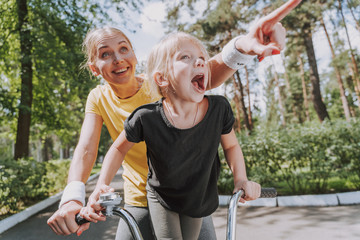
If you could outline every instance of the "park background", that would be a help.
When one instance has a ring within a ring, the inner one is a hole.
[[[19,211],[36,202],[62,190],[66,183],[67,172],[72,154],[79,137],[86,99],[89,91],[104,80],[92,76],[80,67],[84,60],[81,43],[88,30],[96,26],[108,25],[123,29],[129,36],[139,60],[138,73],[143,73],[147,54],[151,48],[165,33],[179,30],[189,32],[202,40],[212,56],[222,50],[223,45],[237,35],[246,33],[252,23],[262,16],[267,14],[285,2],[281,0],[272,1],[240,0],[206,0],[172,1],[128,0],[78,1],[62,0],[50,1],[28,0],[10,0],[0,2],[0,186],[0,214],[2,218]],[[352,191],[360,189],[360,83],[359,69],[360,33],[360,2],[355,0],[337,1],[305,0],[281,22],[288,31],[286,48],[281,55],[270,57],[259,63],[256,59],[240,70],[222,86],[209,93],[224,94],[231,103],[236,117],[235,128],[245,156],[249,177],[265,186],[276,187],[280,195],[311,194]],[[222,159],[222,170],[219,182],[219,193],[230,194],[233,185],[230,171]],[[98,154],[99,163],[112,142],[107,130],[103,127]],[[94,172],[102,166],[98,163]]]

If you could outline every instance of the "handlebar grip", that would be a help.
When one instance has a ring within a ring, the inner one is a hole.
[[[275,188],[263,188],[262,187],[261,192],[260,198],[275,198],[277,196],[277,192]]]
[[[85,223],[91,222],[85,219],[86,218],[81,217],[79,213],[77,215],[76,213],[75,220],[76,222],[79,226]]]

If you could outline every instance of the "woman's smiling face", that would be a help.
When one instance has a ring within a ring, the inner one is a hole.
[[[97,56],[94,64],[91,64],[90,67],[95,75],[100,75],[110,84],[122,84],[127,83],[135,77],[135,69],[137,62],[135,54],[130,44],[125,37],[121,34],[117,33],[117,34],[108,35],[104,35],[97,43],[96,48]]]

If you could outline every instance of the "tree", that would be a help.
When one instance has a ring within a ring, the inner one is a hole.
[[[353,71],[353,77],[354,85],[359,99],[360,91],[360,79],[359,72],[354,50],[351,43],[349,34],[347,26],[343,12],[342,4],[340,0],[338,0],[338,9],[342,19],[346,34],[347,39],[349,46],[351,59]],[[360,101],[359,103],[359,108],[360,106]]]
[[[235,72],[234,76],[233,76],[235,89],[237,89],[239,95],[238,95],[235,93],[238,97],[240,105],[240,107],[239,105],[242,114],[244,123],[248,132],[251,132],[252,128],[249,121],[249,118],[245,104],[244,97],[245,99],[244,92],[244,88],[242,83],[241,80],[239,72]]]
[[[321,3],[317,1],[312,0],[310,1],[304,1],[282,21],[286,28],[292,31],[295,36],[301,37],[305,48],[308,60],[309,66],[310,79],[312,86],[311,93],[311,97],[313,105],[318,117],[321,122],[326,118],[330,119],[326,106],[323,101],[322,98],[320,86],[320,80],[314,48],[312,36],[314,30],[318,21],[317,17],[322,10]]]
[[[354,15],[354,11],[353,9],[359,6],[360,6],[360,5],[359,1],[353,1],[347,0],[348,9],[350,10],[351,15],[353,18],[355,22],[357,30],[360,32],[360,20],[356,18],[355,13]]]
[[[17,5],[18,25],[17,30],[19,35],[20,41],[20,54],[21,74],[20,72],[21,80],[21,97],[20,102],[17,129],[18,129],[16,137],[15,152],[15,159],[23,157],[27,157],[29,154],[29,144],[28,146],[30,132],[31,114],[31,109],[33,97],[32,94],[33,85],[32,80],[32,73],[33,73],[31,56],[32,50],[32,44],[30,31],[29,24],[29,16],[27,6],[27,0],[17,0]]]
[[[280,81],[275,65],[275,64],[272,57],[271,56],[272,61],[272,65],[273,73],[275,84],[277,91],[278,100],[280,113],[281,117],[281,124],[284,126],[286,126],[286,116],[283,98],[281,88],[279,81]]]
[[[334,68],[338,84],[341,98],[342,103],[345,116],[346,120],[349,121],[350,121],[351,114],[350,116],[350,110],[349,106],[345,92],[345,90],[342,78],[340,72],[340,71],[337,66],[334,66]],[[331,52],[332,58],[335,59],[336,57],[334,49],[329,35],[325,24],[322,16],[321,15],[320,21],[321,25],[323,28],[327,38]]]
[[[30,155],[29,148],[29,141],[39,139],[44,144],[48,143],[51,135],[56,135],[63,145],[72,144],[76,141],[81,125],[86,97],[89,92],[97,83],[98,79],[92,78],[79,67],[84,60],[81,50],[81,43],[88,29],[96,26],[106,20],[110,21],[107,12],[109,5],[120,13],[137,9],[143,2],[139,0],[124,1],[122,0],[106,1],[103,6],[92,0],[79,1],[63,0],[11,0],[0,2],[0,68],[2,73],[0,77],[0,108],[5,111],[0,114],[0,127],[16,133],[15,158],[27,157]],[[128,20],[124,17],[124,23]],[[10,103],[11,98],[14,102]]]

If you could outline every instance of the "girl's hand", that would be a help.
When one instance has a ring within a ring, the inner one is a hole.
[[[268,15],[259,19],[259,21],[252,27],[247,35],[238,39],[235,44],[236,47],[239,51],[249,55],[257,55],[260,62],[267,56],[279,54],[281,50],[285,47],[285,43],[286,29],[281,25],[280,21],[293,9],[303,0],[290,0],[284,4],[280,7]]]
[[[114,189],[107,185],[103,184],[101,185],[96,187],[92,194],[90,196],[88,200],[87,206],[82,208],[80,212],[80,216],[88,220],[89,221],[96,223],[98,221],[105,221],[106,217],[102,214],[101,210],[103,210],[103,209],[98,202],[100,195],[104,193],[110,192],[114,192]]]
[[[261,188],[260,184],[257,183],[252,181],[244,180],[246,181],[240,181],[237,183],[235,183],[234,193],[240,190],[244,190],[245,194],[245,196],[243,197],[241,197],[240,201],[241,203],[245,203],[247,201],[254,200],[260,197],[261,192]]]

